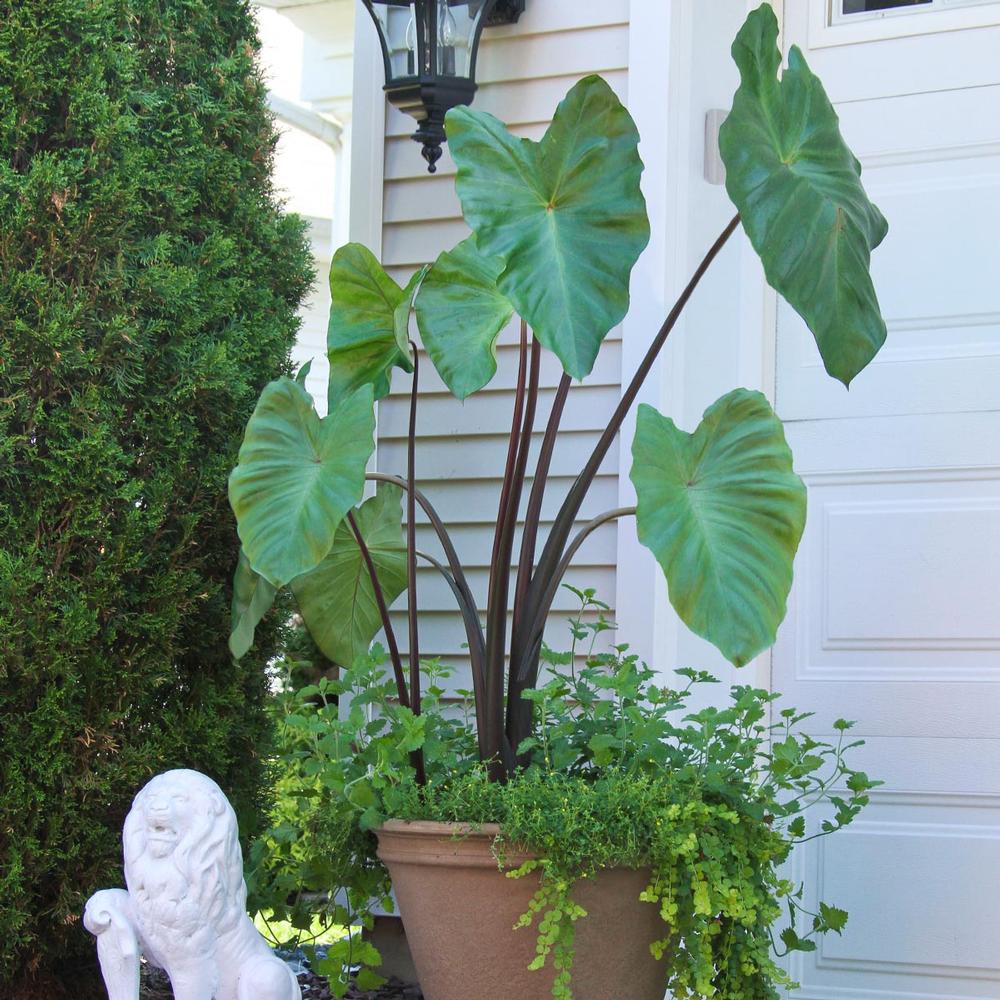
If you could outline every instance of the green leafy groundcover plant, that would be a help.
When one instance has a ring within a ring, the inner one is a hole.
[[[763,394],[737,387],[712,404],[691,434],[651,407],[640,406],[631,451],[636,503],[578,524],[581,505],[659,353],[713,260],[741,225],[761,259],[767,279],[805,320],[828,372],[847,385],[867,366],[886,336],[869,270],[870,255],[886,234],[886,222],[863,190],[860,164],[843,141],[832,105],[796,48],[782,74],[776,15],[766,3],[750,14],[732,46],[741,81],[719,139],[736,214],[715,240],[651,342],[617,407],[542,539],[538,529],[565,401],[575,381],[588,377],[607,332],[628,312],[629,276],[649,237],[635,124],[608,84],[594,75],[571,87],[540,142],[518,138],[492,115],[462,106],[446,119],[459,199],[472,234],[400,288],[358,244],[339,249],[331,266],[329,415],[320,419],[300,380],[282,379],[266,388],[249,423],[229,489],[242,547],[231,648],[237,658],[252,648],[254,626],[275,596],[288,588],[319,650],[348,671],[382,627],[385,634],[396,707],[380,698],[378,719],[349,714],[359,731],[389,724],[412,771],[414,801],[434,803],[435,697],[423,690],[416,564],[422,558],[442,573],[463,617],[471,675],[466,767],[498,784],[495,812],[502,814],[537,762],[538,728],[544,716],[543,630],[564,573],[587,534],[609,520],[629,516],[666,575],[670,602],[682,621],[739,668],[770,647],[786,611],[793,561],[805,525],[806,495],[780,422]],[[496,339],[512,316],[520,320],[520,353],[483,620],[447,526],[418,486],[415,430],[421,355],[408,337],[412,312],[429,361],[458,400],[484,388],[496,373]],[[412,375],[408,457],[403,476],[366,472],[374,447],[374,408],[397,368]],[[529,477],[543,349],[554,353],[563,369]],[[381,800],[365,779],[341,785],[366,827],[387,811],[407,815],[404,800]],[[649,792],[658,809],[690,800],[721,808],[673,773],[677,760],[663,759],[664,779]],[[678,953],[677,969],[692,961],[685,989],[705,989],[710,949],[703,939]],[[388,610],[405,589],[408,624],[408,664],[401,656]],[[418,507],[440,544],[437,554],[416,551]],[[740,951],[757,994],[776,970]],[[547,774],[573,776],[574,757],[553,758]],[[717,976],[732,975],[727,953],[713,953]],[[746,925],[737,923],[725,946],[739,951]],[[363,739],[338,742],[366,758]],[[754,753],[738,758],[747,775],[755,773]],[[585,731],[587,720],[573,714],[566,726]],[[363,501],[366,480],[378,483],[376,495]],[[545,857],[558,870],[562,848]],[[747,809],[758,791],[744,787]],[[731,847],[744,842],[737,822]],[[453,755],[449,773],[464,773]],[[614,777],[599,786],[612,795]],[[515,552],[517,522],[525,525]],[[655,864],[673,865],[665,852]]]
[[[540,887],[519,926],[537,934],[536,968],[551,960],[558,972],[554,997],[571,998],[574,921],[586,914],[573,900],[574,883],[610,866],[649,867],[654,873],[643,898],[660,906],[665,936],[650,947],[673,954],[667,987],[675,997],[770,998],[790,980],[775,962],[772,924],[789,916],[777,950],[812,950],[816,934],[843,930],[848,914],[824,901],[813,914],[802,909],[802,890],[778,871],[796,843],[835,832],[854,818],[877,783],[847,765],[844,754],[860,743],[843,740],[852,723],[838,720],[836,744],[821,742],[800,731],[808,715],[780,706],[778,696],[749,686],[733,687],[726,707],[689,710],[692,692],[716,681],[703,671],[680,670],[671,686],[657,685],[655,675],[620,643],[607,653],[593,653],[595,637],[613,628],[592,592],[578,592],[581,613],[571,620],[573,648],[559,653],[543,647],[548,681],[530,694],[536,708],[534,734],[520,747],[528,762],[506,783],[493,782],[475,754],[470,690],[457,712],[443,701],[447,671],[436,662],[425,662],[426,706],[420,717],[398,703],[380,646],[359,659],[350,671],[281,697],[282,772],[275,826],[255,845],[251,859],[251,900],[281,920],[290,920],[307,943],[316,918],[345,927],[345,936],[315,965],[330,977],[335,995],[344,995],[353,969],[379,960],[359,932],[371,923],[370,901],[388,896],[388,877],[375,855],[374,829],[387,817],[501,825],[502,833],[494,846],[500,865],[507,847],[527,848],[538,856],[510,877],[541,871]],[[428,780],[419,786],[409,757],[416,748],[424,750]],[[821,807],[807,834],[805,807]],[[301,891],[317,884],[327,888],[321,896]],[[347,715],[337,709],[340,698],[351,700]],[[361,982],[377,981],[366,969]],[[584,616],[598,609],[597,622]]]
[[[264,664],[275,646],[275,624],[260,629],[256,654],[234,665],[223,635],[230,612],[230,584],[237,553],[224,487],[246,421],[265,382],[285,371],[311,269],[302,222],[283,213],[271,189],[270,170],[275,136],[254,62],[257,44],[252,16],[243,0],[0,0],[0,996],[19,996],[21,976],[28,996],[59,996],[59,980],[75,999],[87,996],[80,971],[97,965],[93,939],[80,925],[83,903],[94,889],[121,883],[121,824],[136,790],[156,771],[183,765],[209,772],[228,791],[247,834],[262,820],[269,724]]]

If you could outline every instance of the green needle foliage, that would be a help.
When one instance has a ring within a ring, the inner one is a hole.
[[[246,0],[0,0],[0,915],[0,995],[17,996],[24,978],[37,983],[34,995],[59,995],[40,984],[61,972],[79,997],[78,968],[94,961],[93,941],[79,924],[83,902],[95,888],[120,884],[120,829],[133,795],[152,773],[180,765],[202,769],[222,783],[251,833],[260,803],[266,734],[264,663],[276,641],[273,624],[258,631],[256,653],[234,664],[226,643],[237,546],[224,488],[245,424],[265,382],[287,371],[298,306],[312,278],[302,222],[282,213],[269,180],[275,136],[254,61],[258,43]]]

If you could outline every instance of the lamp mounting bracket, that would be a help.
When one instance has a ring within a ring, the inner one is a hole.
[[[516,23],[523,12],[525,7],[525,0],[498,0],[484,22],[486,26],[495,26]]]

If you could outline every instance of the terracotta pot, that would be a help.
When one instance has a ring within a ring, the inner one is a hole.
[[[488,824],[477,830],[462,824],[390,821],[377,831],[380,857],[389,870],[425,1000],[550,1000],[554,974],[550,966],[534,973],[526,968],[535,956],[537,927],[512,930],[538,886],[538,875],[510,880],[499,869],[490,847],[500,828]],[[666,935],[657,906],[638,900],[650,873],[625,868],[602,871],[594,878],[577,882],[572,896],[589,914],[577,922],[572,984],[574,1000],[609,1000],[626,996],[633,1000],[664,1000],[667,958],[657,962],[649,952],[649,943]],[[530,855],[510,852],[504,860],[509,870],[520,866]]]

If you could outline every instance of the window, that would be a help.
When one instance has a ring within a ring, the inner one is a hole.
[[[902,15],[933,11],[942,12],[955,9],[998,4],[998,0],[832,0],[827,8],[832,14],[831,23],[842,23],[890,17],[894,14]]]
[[[846,15],[873,12],[903,7],[914,6],[931,3],[931,0],[843,0],[842,7],[842,13]]]
[[[962,28],[1000,26],[1000,0],[806,0],[809,7],[809,43],[812,48],[925,34]]]
[[[875,12],[885,10],[929,4],[933,0],[842,0],[842,13],[846,15]]]

